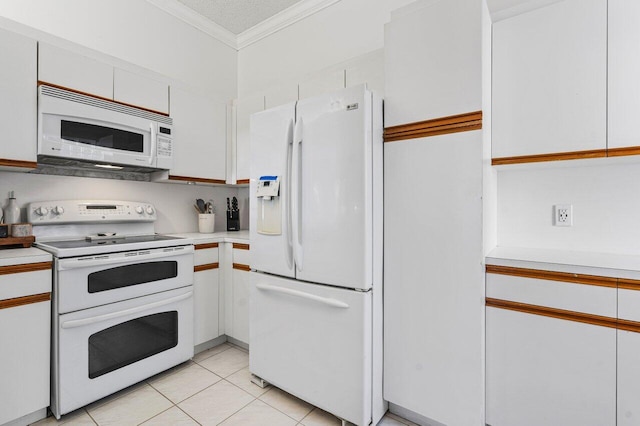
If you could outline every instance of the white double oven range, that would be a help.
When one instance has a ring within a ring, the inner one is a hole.
[[[189,359],[193,356],[193,246],[191,240],[154,234],[154,223],[157,217],[154,206],[147,203],[125,201],[68,200],[31,203],[28,207],[28,219],[33,225],[38,247],[54,255],[52,314],[52,354],[51,409],[56,418]]]

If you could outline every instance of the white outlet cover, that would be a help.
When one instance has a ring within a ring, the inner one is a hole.
[[[568,227],[573,226],[573,218],[572,205],[568,204],[563,204],[559,205],[554,205],[554,226]]]

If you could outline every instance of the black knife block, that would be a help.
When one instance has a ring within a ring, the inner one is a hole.
[[[239,231],[240,229],[239,216],[239,211],[228,211],[226,212],[227,216],[227,231]]]

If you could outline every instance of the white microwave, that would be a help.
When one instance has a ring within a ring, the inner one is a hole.
[[[130,166],[152,169],[171,169],[173,160],[172,133],[172,119],[164,115],[104,99],[41,84],[38,93],[38,160],[55,157],[91,163],[105,167]]]

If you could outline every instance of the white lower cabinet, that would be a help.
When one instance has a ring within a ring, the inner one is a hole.
[[[546,425],[579,426],[603,426],[616,424],[616,329],[497,308],[487,308],[486,319],[486,424],[492,426],[535,426]],[[640,338],[636,346],[640,348]],[[637,398],[634,405],[639,406]]]
[[[218,247],[218,243],[211,244],[196,244],[196,248],[194,264],[194,345],[198,345],[209,341],[218,337],[222,334],[220,328],[220,283]]]
[[[233,243],[232,248],[232,260],[230,289],[231,293],[229,299],[230,303],[228,317],[231,323],[226,325],[226,329],[227,335],[245,344],[249,345],[249,291],[250,287],[249,244],[243,244]]]
[[[48,257],[49,262],[0,267],[0,334],[1,338],[0,363],[0,425],[17,420],[19,424],[26,424],[44,417],[50,402],[50,359],[51,307],[50,299],[52,278],[50,256],[43,256]]]
[[[230,336],[244,343],[249,344],[249,288],[250,272],[234,268],[232,272],[232,286],[233,290],[232,303],[232,324]]]
[[[617,426],[636,426],[640,425],[640,364],[639,360],[640,348],[640,333],[622,330],[618,330],[617,335],[618,355],[617,359],[618,363],[617,368]]]

